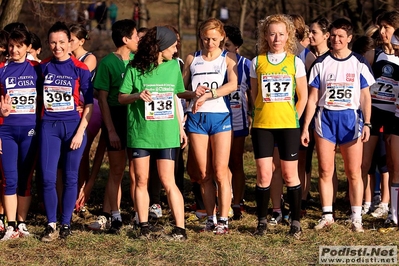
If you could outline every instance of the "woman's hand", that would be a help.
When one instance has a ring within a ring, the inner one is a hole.
[[[73,150],[76,150],[80,148],[83,141],[83,139],[84,133],[81,133],[77,132],[73,138],[71,142],[70,148]]]
[[[146,102],[151,102],[152,100],[151,93],[147,90],[145,90],[139,93],[139,98]]]
[[[10,113],[12,108],[11,101],[11,97],[7,94],[5,95],[1,95],[0,100],[0,105],[1,103],[0,110],[1,114],[3,117],[7,117]]]

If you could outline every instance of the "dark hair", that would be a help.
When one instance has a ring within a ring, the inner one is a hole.
[[[379,16],[380,16],[388,11],[384,9],[378,9],[372,13],[372,20],[373,24],[375,24],[376,25],[378,21]]]
[[[152,27],[154,28],[149,29],[147,33],[140,41],[138,46],[138,50],[136,53],[134,59],[130,63],[131,66],[138,69],[142,74],[149,72],[156,68],[158,66],[159,46],[157,39],[157,27]]]
[[[181,37],[179,32],[174,26],[170,25],[167,25],[163,26],[173,31],[176,35],[177,40],[177,44],[176,47],[177,51],[173,56],[173,58],[178,58],[179,56],[180,51],[181,47]]]
[[[147,33],[149,29],[146,27],[140,27],[137,31],[137,33],[143,33],[141,32],[146,33]]]
[[[377,23],[380,27],[383,21],[387,23],[389,25],[396,29],[399,28],[399,12],[397,11],[389,11],[391,12],[386,12],[381,14],[377,19]]]
[[[323,18],[319,18],[312,21],[311,24],[315,24],[314,23],[318,25],[323,33],[323,34],[327,34],[325,33],[329,32],[329,27],[330,23],[326,18],[322,17]]]
[[[133,30],[136,28],[136,24],[133,20],[129,19],[125,19],[123,20],[119,20],[115,22],[112,26],[112,39],[114,43],[117,48],[124,46],[125,44],[123,41],[123,37],[131,38]]]
[[[24,23],[18,22],[12,22],[14,23],[10,23],[5,26],[4,29],[6,32],[10,33],[15,30],[17,29],[21,29],[24,30],[29,31],[27,27]]]
[[[229,39],[234,45],[239,47],[243,44],[243,40],[240,29],[236,26],[229,25],[225,25],[224,28],[226,35]]]
[[[333,28],[337,29],[341,29],[345,31],[346,31],[348,36],[353,34],[353,27],[351,22],[347,19],[343,18],[338,18],[340,19],[337,19],[330,24],[328,32],[329,31],[330,33]]]
[[[8,32],[4,30],[0,30],[0,48],[2,48],[6,50],[1,53],[0,54],[0,62],[4,60],[8,54],[8,50],[7,48],[8,46],[9,34]]]
[[[38,49],[42,48],[41,40],[40,39],[36,34],[31,32],[32,47],[34,50],[38,50]]]
[[[352,47],[352,51],[357,53],[363,55],[370,50],[374,49],[374,39],[368,36],[361,36],[354,41]]]
[[[31,43],[31,35],[28,31],[21,29],[16,29],[12,31],[9,36],[9,42],[13,41],[14,42],[20,44],[24,44],[28,47]]]
[[[49,30],[48,33],[47,37],[49,38],[49,37],[51,33],[60,32],[64,32],[67,36],[68,40],[72,39],[71,38],[71,35],[69,29],[65,23],[60,21],[58,21],[52,25]]]
[[[84,26],[80,24],[72,24],[69,28],[70,32],[74,34],[77,38],[77,39],[82,40],[80,39],[90,40],[90,38],[88,34],[88,32]]]

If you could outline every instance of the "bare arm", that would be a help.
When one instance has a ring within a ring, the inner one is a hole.
[[[85,59],[84,62],[88,68],[91,73],[94,69],[95,69],[97,65],[97,61],[96,57],[92,54],[88,55]]]
[[[298,97],[298,100],[296,104],[296,109],[298,114],[298,118],[300,118],[302,116],[305,109],[308,97],[307,82],[306,76],[302,76],[304,77],[296,78],[296,93]]]
[[[117,134],[113,123],[111,117],[109,106],[107,100],[108,95],[108,91],[100,90],[99,89],[99,94],[98,101],[102,115],[103,121],[107,129],[108,133],[109,139],[111,146],[117,149],[120,149],[121,145],[119,136]]]
[[[363,115],[364,119],[364,123],[370,123],[371,115],[371,97],[369,89],[369,86],[365,88],[361,89],[360,102],[361,108]],[[364,126],[363,129],[362,136],[362,140],[363,142],[367,142],[370,136],[370,129],[368,126]]]
[[[86,104],[84,107],[84,108],[81,120],[79,124],[79,126],[71,142],[70,148],[74,150],[80,148],[82,143],[84,134],[91,117],[93,108],[93,104]]]
[[[315,113],[319,96],[319,89],[318,89],[314,87],[310,87],[310,89],[306,106],[304,121],[303,129],[301,137],[302,146],[303,145],[307,147],[310,141],[309,134],[309,127],[310,123],[312,120]]]

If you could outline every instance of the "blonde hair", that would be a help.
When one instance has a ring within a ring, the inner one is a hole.
[[[295,27],[290,16],[282,14],[276,14],[268,16],[259,24],[258,29],[258,37],[259,53],[263,54],[269,52],[271,49],[266,39],[267,34],[269,30],[269,26],[272,24],[281,23],[285,24],[288,35],[288,38],[284,48],[284,50],[288,53],[294,54],[297,46],[296,43],[295,31]]]
[[[203,48],[203,43],[202,38],[204,33],[210,30],[215,30],[219,32],[222,35],[223,39],[224,40],[220,41],[219,48],[223,50],[224,49],[224,45],[226,38],[226,34],[224,30],[224,24],[219,20],[215,18],[208,18],[208,19],[204,21],[200,24],[198,32],[198,36],[201,41],[200,44],[201,44],[201,48]]]

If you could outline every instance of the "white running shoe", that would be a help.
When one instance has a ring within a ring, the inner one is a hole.
[[[95,231],[99,231],[108,230],[111,226],[111,221],[104,216],[102,215],[100,215],[95,222],[91,223],[88,227],[88,229]]]
[[[380,204],[377,209],[373,210],[375,211],[371,213],[372,216],[376,218],[380,218],[388,214],[389,209],[388,206]]]
[[[6,230],[5,234],[1,240],[2,241],[4,241],[12,239],[19,238],[20,235],[19,234],[18,230],[13,230],[15,229],[11,226],[7,226],[6,229]]]
[[[364,231],[361,220],[353,220],[352,223],[352,231],[355,232],[359,233],[363,233]]]
[[[326,227],[328,227],[332,225],[333,223],[334,225],[334,219],[326,219],[325,216],[322,216],[322,219],[319,220],[317,225],[313,228],[316,230],[320,230]]]
[[[20,223],[18,226],[18,230],[20,238],[21,237],[29,237],[30,235],[30,234],[27,228],[25,223]]]
[[[162,217],[162,209],[160,205],[158,204],[152,204],[154,205],[150,206],[149,211],[149,216],[151,216],[153,218],[157,219]]]

